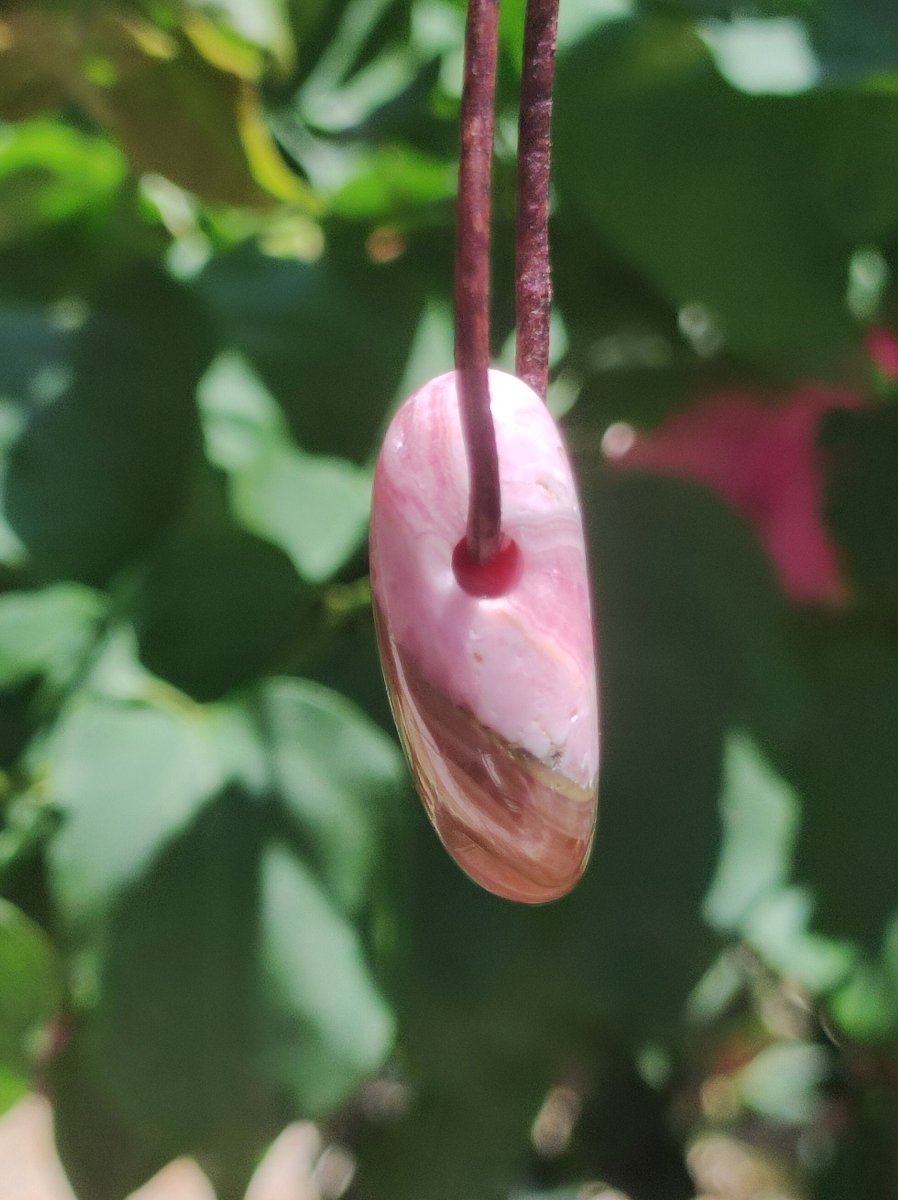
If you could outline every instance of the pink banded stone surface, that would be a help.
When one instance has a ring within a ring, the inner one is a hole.
[[[584,536],[577,494],[561,435],[545,405],[523,382],[505,373],[490,371],[491,408],[497,435],[504,531],[520,552],[508,588],[499,596],[474,596],[460,586],[453,569],[453,553],[466,531],[468,474],[454,371],[429,382],[404,403],[389,426],[375,474],[370,549],[372,583],[379,644],[393,710],[424,805],[447,850],[474,880],[499,896],[531,903],[548,901],[569,892],[585,869],[595,824],[599,739],[594,645]]]

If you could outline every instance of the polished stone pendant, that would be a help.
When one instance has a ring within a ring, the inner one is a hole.
[[[537,903],[560,897],[573,887],[585,868],[594,831],[599,747],[595,658],[584,532],[575,486],[561,434],[543,402],[519,378],[491,370],[489,391],[499,459],[503,540],[498,556],[484,568],[469,560],[464,543],[468,500],[468,470],[454,371],[430,381],[405,402],[390,424],[379,459],[374,484],[370,550],[371,576],[379,646],[394,715],[424,806],[444,845],[463,870],[489,891],[512,900]]]

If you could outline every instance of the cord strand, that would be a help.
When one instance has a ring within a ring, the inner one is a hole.
[[[549,235],[552,101],[554,81],[559,0],[528,0],[526,11],[519,125],[516,241],[516,315],[517,323],[516,374],[545,400],[548,386],[552,290]]]
[[[491,187],[499,11],[498,0],[469,0],[466,33],[464,83],[461,110],[461,137],[457,213],[455,287],[456,364],[460,385],[461,413],[469,466],[470,486],[466,539],[469,556],[476,564],[486,564],[499,550],[501,529],[501,501],[495,432],[491,415],[488,374],[490,355],[490,255]]]

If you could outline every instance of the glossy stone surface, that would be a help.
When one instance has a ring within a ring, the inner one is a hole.
[[[427,812],[450,854],[482,887],[507,898],[536,904],[562,896],[578,881],[587,861],[595,823],[598,762],[598,723],[594,649],[585,546],[578,500],[562,438],[544,403],[517,378],[494,370],[490,374],[491,404],[498,444],[504,534],[517,545],[498,595],[478,596],[459,584],[452,560],[465,531],[468,481],[454,372],[432,380],[405,402],[388,429],[375,474],[371,532],[371,575],[380,650],[394,714]]]

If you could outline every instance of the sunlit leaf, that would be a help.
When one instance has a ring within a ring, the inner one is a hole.
[[[394,1030],[392,1015],[368,977],[360,944],[353,930],[339,917],[304,866],[282,849],[270,848],[263,857],[261,888],[263,939],[260,951],[272,1006],[270,1043],[265,1052],[266,1065],[274,1080],[293,1094],[299,1110],[311,1116],[328,1111],[360,1080],[379,1068],[391,1046]]]
[[[107,141],[59,124],[41,120],[3,129],[0,133],[0,245],[6,244],[44,226],[62,222],[97,206],[108,204],[124,177],[126,165],[121,153]]]
[[[822,1047],[805,1043],[784,1041],[770,1046],[761,1051],[739,1074],[737,1084],[743,1102],[758,1112],[778,1122],[787,1123],[798,1123],[809,1120],[813,1116],[815,1106],[820,1103],[819,1088],[828,1074],[828,1055]]]
[[[358,548],[367,527],[371,487],[368,474],[350,462],[330,456],[306,454],[293,442],[279,407],[246,362],[230,354],[219,358],[201,383],[200,398],[208,450],[211,460],[228,472],[232,507],[242,526],[282,548],[305,579],[316,584],[330,577]]]
[[[723,792],[721,801],[724,826],[724,843],[713,885],[705,901],[705,911],[711,923],[725,930],[739,929],[754,905],[768,893],[785,883],[788,877],[798,815],[797,801],[788,786],[763,759],[755,746],[745,738],[731,737],[727,742],[724,764]]]
[[[331,198],[329,207],[334,214],[351,219],[401,218],[416,209],[447,202],[454,196],[456,188],[456,172],[454,166],[435,158],[390,148],[380,152]]]
[[[83,652],[105,608],[103,600],[97,593],[76,585],[59,585],[39,592],[20,592],[0,596],[0,682],[7,687],[31,676],[48,672],[63,672],[75,662],[79,653]]]
[[[298,203],[310,203],[310,192],[284,164],[265,126],[255,81],[240,73],[240,63],[215,54],[216,32],[211,25],[205,40],[196,28],[192,37],[176,29],[164,29],[111,4],[101,4],[88,14],[70,14],[63,9],[19,22],[15,28],[15,58],[23,75],[29,67],[54,95],[58,94],[78,105],[121,144],[135,173],[156,172],[212,202],[246,205],[269,204],[272,196]],[[82,72],[69,69],[73,43],[80,48]]]
[[[259,700],[259,711],[282,800],[303,841],[312,851],[312,863],[341,907],[356,912],[365,899],[385,830],[393,821],[395,795],[403,789],[404,771],[397,747],[341,697],[306,681],[282,680],[267,684]]]
[[[78,930],[108,913],[120,893],[201,810],[217,780],[216,768],[201,727],[183,715],[148,706],[88,700],[76,706],[57,728],[47,750],[45,768],[50,800],[61,816],[61,825],[49,849],[51,886],[66,923]]]

